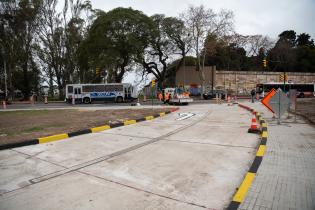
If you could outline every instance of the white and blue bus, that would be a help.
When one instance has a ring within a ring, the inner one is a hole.
[[[87,103],[85,104],[91,103],[94,101],[113,101],[119,103],[123,102],[132,101],[137,98],[137,92],[135,88],[131,84],[127,83],[110,83],[108,84],[70,84],[66,85],[66,101],[71,103],[73,99],[77,102],[82,103]]]
[[[284,85],[283,83],[277,82],[279,83],[269,83],[257,84],[256,87],[256,93],[258,93],[260,94],[260,98],[262,98],[270,91],[274,88],[275,89],[281,88],[282,90],[286,90],[287,93],[290,89],[294,89],[297,90],[297,97],[301,98],[308,97],[315,97],[315,83],[287,83]]]

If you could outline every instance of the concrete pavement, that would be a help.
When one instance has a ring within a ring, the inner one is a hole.
[[[302,119],[298,117],[297,122],[294,122],[294,116],[287,120],[287,114],[283,117],[281,125],[277,125],[277,121],[273,119],[271,113],[257,103],[254,104],[248,103],[246,105],[251,107],[259,111],[268,124],[268,138],[265,155],[254,180],[243,203],[240,205],[239,209],[280,210],[315,210],[315,128],[308,124]]]
[[[223,209],[228,205],[236,189],[240,184],[254,157],[259,140],[258,135],[248,134],[247,130],[250,122],[251,114],[237,106],[233,106],[209,104],[197,104],[181,107],[180,111],[158,119],[96,133],[79,136],[62,141],[24,147],[10,150],[0,151],[0,209],[132,209]],[[194,113],[192,117],[180,121],[178,113]]]

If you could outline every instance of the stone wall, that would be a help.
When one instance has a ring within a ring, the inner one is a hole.
[[[221,89],[228,90],[236,94],[245,94],[245,95],[249,94],[251,90],[255,88],[258,83],[276,82],[280,82],[279,80],[279,76],[283,72],[264,72],[256,71],[258,72],[248,71],[220,71],[216,70],[215,85],[216,89]],[[288,72],[288,80],[294,83],[315,83],[315,73]]]

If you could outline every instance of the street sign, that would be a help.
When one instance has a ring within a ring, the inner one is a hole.
[[[270,106],[276,115],[277,115],[278,119],[278,124],[280,124],[280,119],[283,114],[287,111],[290,105],[290,101],[289,99],[283,91],[279,88],[276,93],[269,101]]]
[[[274,113],[274,110],[273,112],[272,108],[269,103],[270,99],[276,94],[276,90],[273,88],[261,101],[262,104],[272,112]]]

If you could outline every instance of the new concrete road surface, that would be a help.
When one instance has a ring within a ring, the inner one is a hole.
[[[0,209],[47,210],[77,209],[110,210],[167,209],[171,210],[216,209],[223,209],[227,207],[253,160],[259,141],[259,135],[247,133],[252,115],[236,105],[232,106],[211,104],[194,104],[187,106],[181,106],[180,110],[164,117],[127,126],[112,129],[102,132],[78,136],[61,141],[0,151]]]

